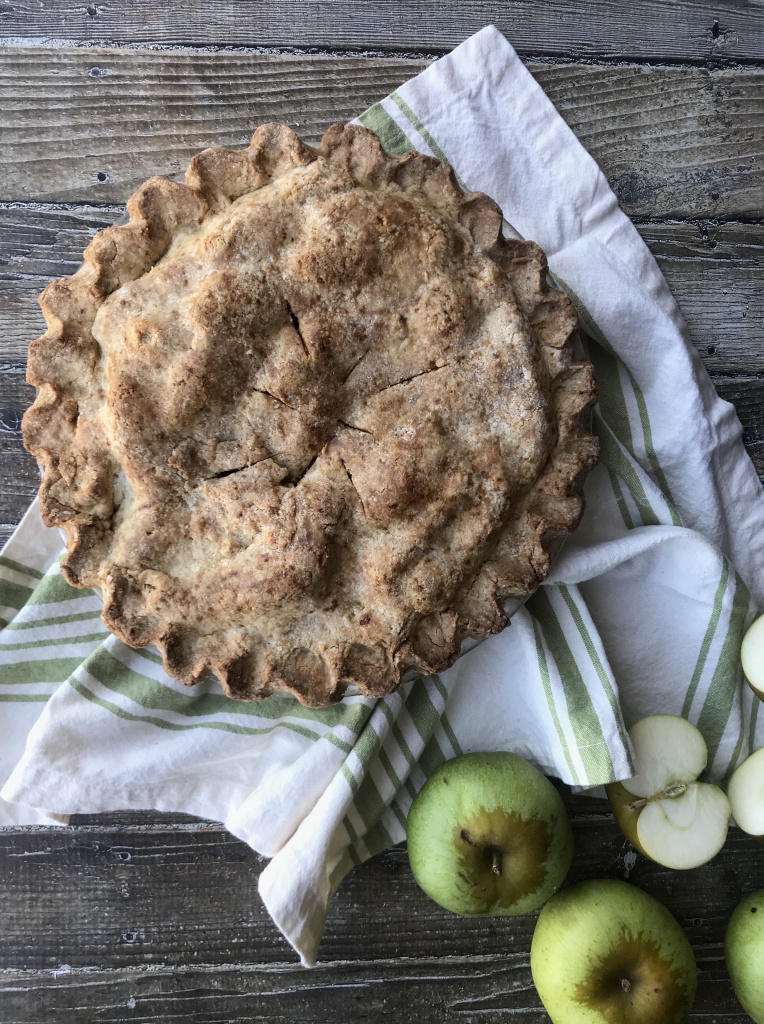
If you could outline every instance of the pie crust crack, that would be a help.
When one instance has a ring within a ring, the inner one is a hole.
[[[351,683],[368,697],[391,693],[408,671],[437,672],[454,663],[464,638],[493,635],[506,625],[505,601],[529,596],[548,573],[550,540],[575,528],[583,512],[582,481],[599,453],[588,422],[597,393],[591,365],[576,359],[577,320],[570,300],[550,284],[545,256],[536,244],[503,238],[501,210],[484,194],[462,192],[447,164],[414,152],[395,158],[363,127],[335,124],[313,149],[283,125],[259,127],[245,151],[211,148],[193,158],[183,185],[160,177],[149,179],[128,201],[129,223],[104,230],[93,239],[75,276],[52,283],[40,296],[48,331],[29,346],[28,379],[40,392],[23,419],[24,442],[44,469],[39,498],[43,520],[67,532],[63,574],[73,586],[102,588],[105,625],[130,646],[158,645],[168,675],[190,686],[212,670],[229,696],[248,700],[287,690],[309,707],[338,701]]]

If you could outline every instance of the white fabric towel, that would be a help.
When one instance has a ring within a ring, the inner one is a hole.
[[[764,745],[764,714],[739,674],[741,634],[764,598],[764,500],[733,408],[716,396],[659,269],[599,171],[505,39],[489,26],[360,117],[393,153],[412,148],[449,160],[466,188],[485,191],[501,204],[511,231],[538,242],[548,254],[553,273],[577,304],[602,393],[594,424],[602,443],[602,462],[586,482],[587,512],[580,529],[566,542],[547,584],[513,618],[511,628],[465,655],[446,673],[405,684],[397,694],[376,702],[352,696],[328,711],[307,710],[285,696],[250,705],[228,700],[213,680],[189,691],[165,677],[156,651],[132,651],[107,633],[99,620],[99,594],[69,589],[59,572],[60,537],[42,525],[35,505],[0,557],[0,804],[0,825],[64,819],[72,813],[141,808],[188,812],[216,820],[271,860],[260,877],[259,890],[273,918],[307,965],[314,963],[330,897],[351,865],[404,838],[406,813],[414,794],[437,763],[463,750],[512,749],[574,786],[590,787],[630,775],[630,752],[624,726],[650,712],[682,713],[698,724],[708,741],[712,777],[723,778],[752,748]]]

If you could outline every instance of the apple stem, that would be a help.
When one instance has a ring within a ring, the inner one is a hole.
[[[501,851],[497,848],[492,849],[492,872],[500,877],[502,873],[502,856]]]
[[[666,798],[672,798],[680,796],[686,791],[687,785],[681,781],[666,788],[663,792],[662,796]]]
[[[644,808],[647,804],[653,800],[672,799],[683,795],[687,788],[687,784],[683,782],[676,782],[668,786],[662,791],[649,798],[639,798],[631,802],[629,806],[631,811],[635,812]]]
[[[621,986],[624,992],[627,993],[631,991],[632,984],[628,978],[622,977],[621,980]]]

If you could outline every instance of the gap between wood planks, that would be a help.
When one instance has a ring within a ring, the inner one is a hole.
[[[281,961],[244,961],[233,963],[196,962],[192,964],[150,963],[130,965],[114,968],[63,965],[46,969],[0,968],[0,980],[32,980],[41,978],[65,976],[74,979],[78,977],[97,975],[102,978],[112,975],[136,974],[157,975],[168,973],[183,975],[213,973],[244,972],[289,973],[302,970],[294,959]],[[525,964],[528,958],[527,952],[502,951],[496,953],[468,954],[464,953],[451,957],[445,954],[442,958],[433,956],[406,957],[406,965],[412,967],[440,964],[449,959],[458,964],[502,964],[515,962]],[[375,957],[373,961],[349,958],[332,960],[320,966],[317,970],[326,969],[389,967],[401,967],[401,961],[394,957]],[[315,977],[316,969],[308,976]]]
[[[323,46],[298,47],[294,46],[262,46],[231,43],[222,44],[122,41],[105,37],[96,39],[17,36],[0,36],[0,48],[67,49],[130,51],[200,55],[211,54],[342,58],[395,60],[422,62],[433,62],[445,56],[454,47],[440,51],[377,49],[364,48],[346,49]],[[573,51],[548,54],[517,50],[526,66],[557,66],[576,65],[590,67],[645,67],[655,71],[682,68],[710,71],[729,70],[753,71],[764,68],[764,57],[751,56],[742,61],[722,53],[695,58],[658,58],[632,56],[617,57],[591,52],[583,56]]]

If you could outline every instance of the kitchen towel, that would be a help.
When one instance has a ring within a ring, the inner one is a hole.
[[[132,650],[107,633],[99,619],[99,593],[69,588],[60,573],[61,537],[43,526],[34,505],[0,557],[0,780],[3,784],[0,824],[64,820],[72,813],[141,808],[188,812],[218,821],[270,860],[259,878],[259,892],[278,926],[307,965],[315,962],[329,901],[350,867],[404,838],[407,809],[426,776],[444,759],[470,750],[511,749],[575,787],[593,787],[631,774],[630,749],[624,726],[654,711],[683,714],[699,725],[708,743],[711,775],[719,780],[764,739],[764,714],[739,674],[740,636],[764,599],[764,499],[733,408],[716,396],[658,267],[600,172],[501,33],[489,26],[360,117],[394,154],[414,148],[450,162],[466,189],[486,191],[503,206],[507,233],[536,240],[548,254],[552,275],[576,302],[601,391],[594,419],[603,457],[586,484],[587,513],[558,556],[549,580],[513,617],[511,627],[463,656],[450,671],[405,683],[396,694],[376,702],[353,695],[329,710],[308,710],[286,695],[248,704],[228,700],[215,680],[187,690],[166,677],[154,649]]]

